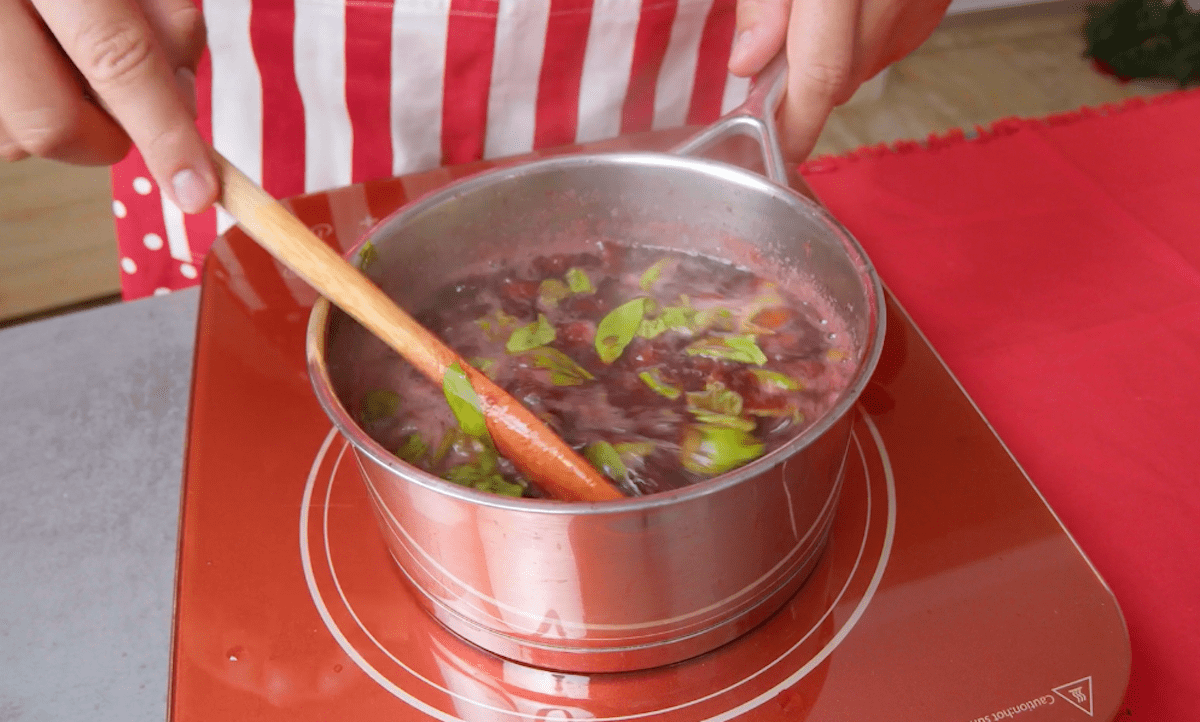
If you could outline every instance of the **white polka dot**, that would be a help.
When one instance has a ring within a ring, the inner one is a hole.
[[[137,263],[132,259],[127,257],[123,257],[120,262],[121,267],[126,273],[131,274],[136,273],[137,269]]]
[[[144,236],[143,241],[145,247],[150,250],[155,251],[160,250],[164,244],[163,239],[157,233],[149,233]]]
[[[159,287],[154,290],[153,294],[156,296],[168,295],[171,291],[171,289],[164,287]]]
[[[127,214],[127,210],[124,204],[119,200],[113,200],[112,206],[113,208],[113,213],[116,218],[125,218]]]
[[[147,178],[139,176],[133,180],[132,185],[136,192],[141,195],[148,195],[152,189],[152,184]]]
[[[196,268],[190,264],[181,264],[180,269],[180,273],[186,278],[191,279],[195,279],[198,274]]]

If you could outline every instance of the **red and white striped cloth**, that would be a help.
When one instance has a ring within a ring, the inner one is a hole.
[[[542,148],[606,139],[625,133],[712,121],[744,99],[749,83],[725,71],[735,27],[733,0],[200,0],[207,21],[209,51],[197,71],[199,127],[212,144],[277,198],[484,158],[503,157]],[[114,207],[125,299],[163,293],[197,283],[199,266],[216,236],[233,223],[217,211],[187,217],[160,194],[137,151],[113,168]]]

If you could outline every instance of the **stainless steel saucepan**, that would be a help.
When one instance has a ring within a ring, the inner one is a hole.
[[[847,323],[855,344],[857,372],[830,411],[803,434],[742,468],[684,489],[620,501],[586,504],[499,497],[454,485],[401,461],[361,430],[341,402],[358,384],[356,362],[379,353],[374,338],[322,300],[314,307],[308,331],[308,361],[316,396],[338,429],[351,443],[389,549],[423,606],[449,629],[486,650],[529,664],[568,671],[620,671],[667,664],[701,654],[734,639],[769,616],[804,583],[825,545],[840,491],[854,405],[879,357],[884,325],[881,286],[871,264],[849,233],[817,203],[789,188],[773,121],[787,70],[778,63],[761,76],[747,102],[670,153],[617,153],[552,157],[501,168],[465,179],[405,206],[366,235],[377,254],[368,274],[399,304],[413,310],[455,273],[604,238],[725,258],[780,283],[813,283]],[[767,176],[698,156],[738,135],[758,140]]]

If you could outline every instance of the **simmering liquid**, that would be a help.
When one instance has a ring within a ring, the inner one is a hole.
[[[843,325],[815,295],[799,298],[762,277],[709,257],[602,243],[594,252],[540,257],[528,263],[455,280],[435,292],[417,319],[536,414],[631,497],[682,487],[725,473],[767,454],[810,426],[832,406],[854,372],[854,346]],[[365,376],[370,380],[346,405],[370,435],[401,458],[449,481],[496,493],[537,498],[545,493],[497,454],[466,413],[451,411],[456,392],[437,388],[397,357]]]

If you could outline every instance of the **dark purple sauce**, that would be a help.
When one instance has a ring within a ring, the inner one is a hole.
[[[596,252],[544,256],[517,267],[461,278],[436,291],[416,318],[513,395],[632,496],[683,487],[723,473],[772,451],[810,426],[832,406],[854,373],[854,347],[840,320],[830,315],[815,293],[801,298],[754,274],[708,257],[602,243]],[[347,405],[370,435],[397,455],[443,478],[489,491],[536,497],[544,494],[491,451],[487,441],[464,435],[441,393],[398,357],[388,368],[369,374],[372,382]]]

